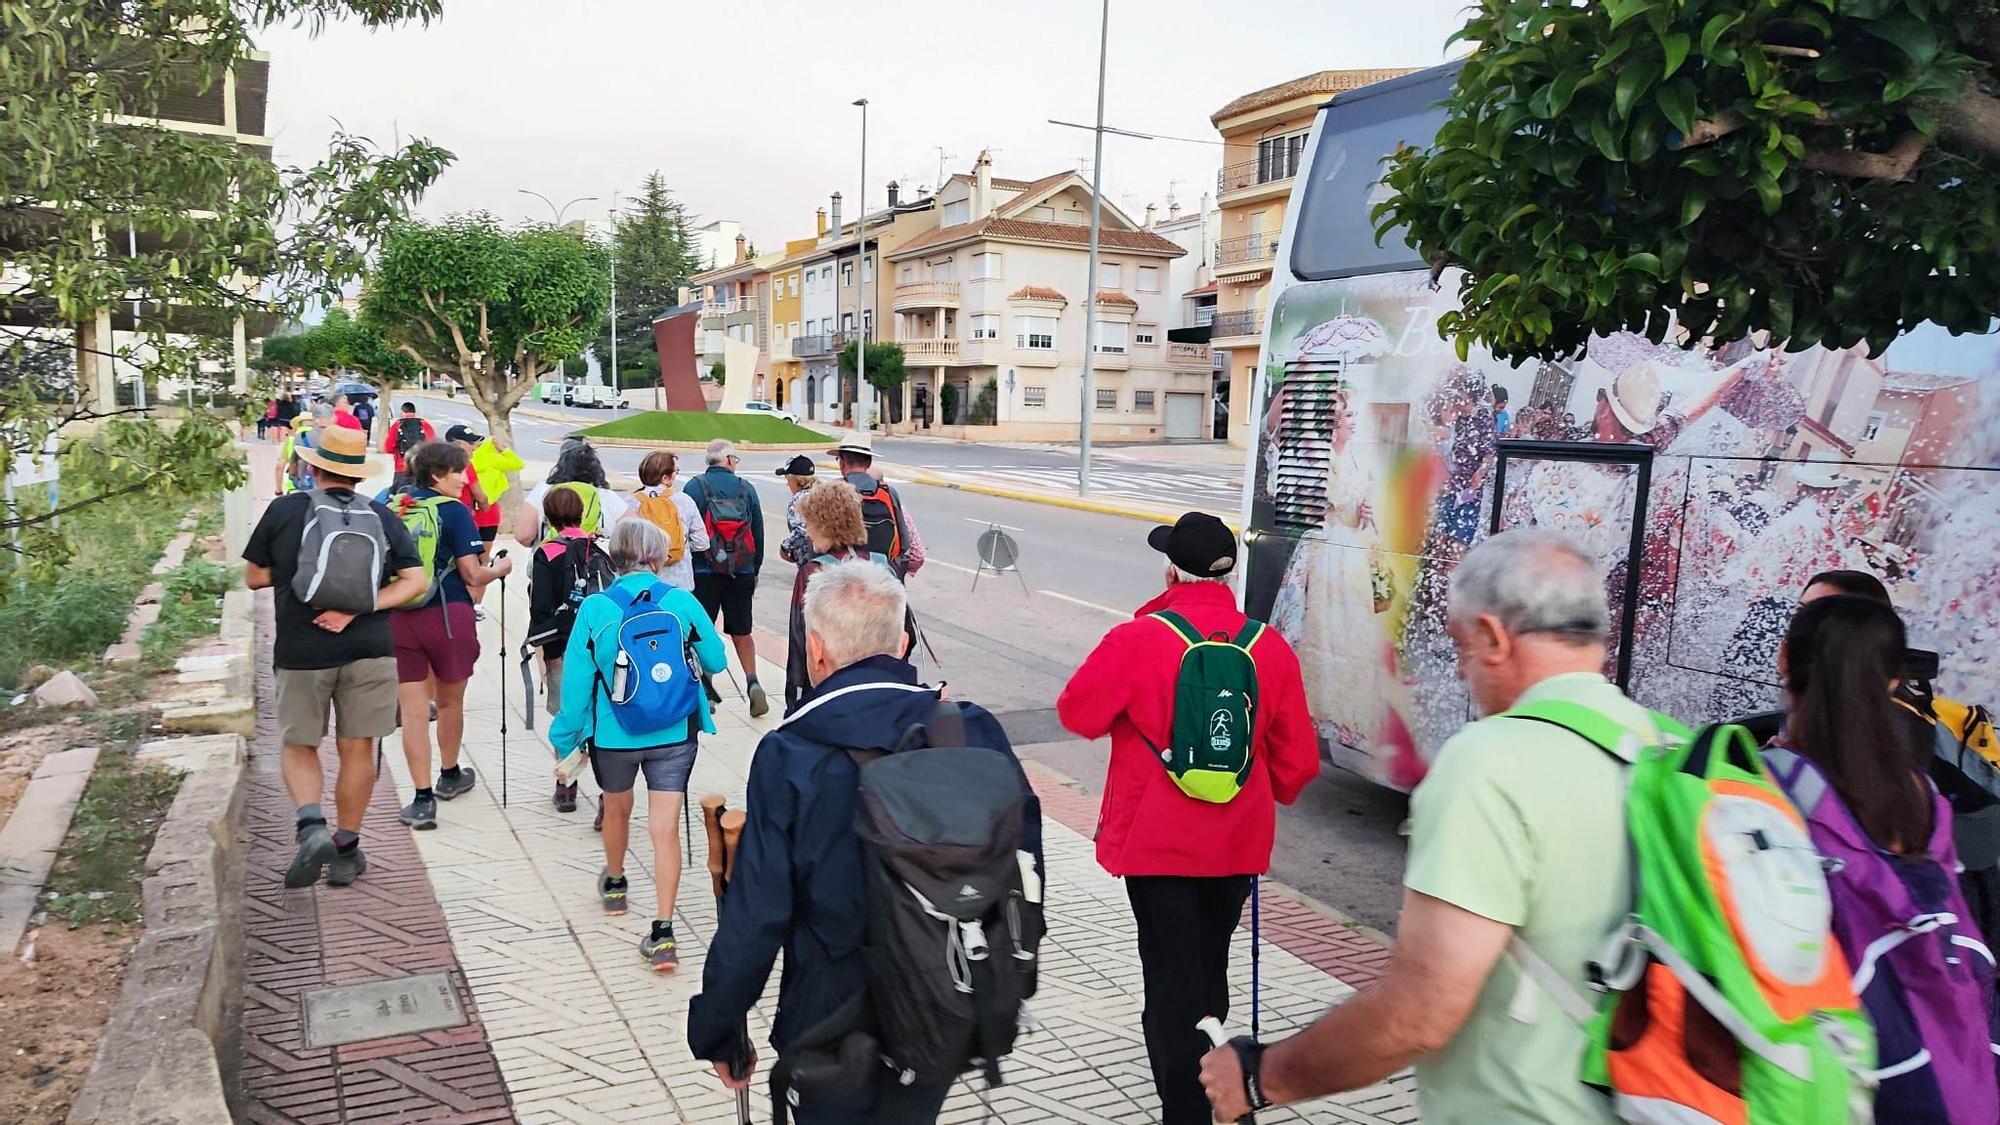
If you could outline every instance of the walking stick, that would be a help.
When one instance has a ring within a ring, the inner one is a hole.
[[[1252,941],[1252,1011],[1251,1034],[1254,1039],[1260,1036],[1260,878],[1254,875],[1251,901]]]
[[[708,848],[707,865],[717,906],[718,924],[746,818],[745,812],[726,808],[726,798],[719,794],[708,794],[701,799]],[[746,1019],[739,1028],[736,1059],[730,1062],[731,1077],[741,1077],[736,1060],[747,1060],[752,1053]],[[738,1125],[751,1125],[749,1092],[746,1088],[735,1091]]]
[[[508,803],[508,739],[507,672],[504,655],[507,635],[506,623],[507,609],[506,576],[502,575],[499,580],[501,595],[499,622],[501,634],[500,643],[495,647],[501,655],[498,662],[500,669],[500,737],[502,781],[502,805],[504,810]],[[507,554],[506,549],[501,549],[495,555],[496,559],[505,558]]]

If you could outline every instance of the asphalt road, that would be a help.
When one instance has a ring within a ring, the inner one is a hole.
[[[1107,743],[1075,740],[1056,722],[1053,703],[1069,676],[1102,635],[1161,589],[1162,561],[1144,544],[1149,525],[1144,521],[903,482],[897,487],[926,544],[930,562],[910,583],[912,602],[937,662],[924,658],[923,673],[997,713],[1024,757],[1043,761],[1096,792],[1102,784]],[[1282,810],[1273,876],[1374,927],[1393,929],[1405,845],[1397,831],[1407,811],[1405,798],[1330,767],[1294,807]],[[889,462],[926,453],[929,464],[962,457],[1021,466],[1023,458],[1063,455],[1000,447],[878,440],[878,455]],[[745,454],[742,474],[757,487],[766,517],[767,544],[782,538],[786,489],[773,471],[789,454]],[[794,568],[769,551],[755,614],[760,628],[783,637]],[[546,463],[570,425],[517,415],[514,434],[526,460]],[[1019,573],[977,573],[977,539],[996,524],[1019,544]],[[425,414],[434,422],[480,424],[476,411],[464,403],[425,402]],[[631,477],[644,451],[605,447],[599,451],[610,472]],[[682,456],[684,475],[700,469],[698,456]],[[607,411],[580,411],[585,417],[606,418]]]

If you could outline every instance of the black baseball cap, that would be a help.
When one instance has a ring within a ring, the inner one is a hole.
[[[1152,548],[1166,555],[1172,563],[1182,571],[1198,577],[1218,577],[1230,572],[1236,564],[1237,546],[1235,534],[1218,517],[1202,512],[1192,511],[1185,514],[1172,525],[1157,526],[1149,533],[1147,541]]]
[[[485,440],[484,436],[465,424],[455,424],[446,429],[445,440],[451,442],[464,442],[477,444]]]
[[[815,476],[815,463],[804,454],[795,455],[789,462],[775,470],[775,476]]]

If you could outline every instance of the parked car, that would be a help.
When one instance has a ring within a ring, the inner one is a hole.
[[[796,424],[799,420],[797,415],[790,411],[780,409],[770,402],[761,400],[751,400],[744,405],[745,412],[766,414],[773,415],[786,421]]]
[[[567,392],[563,400],[567,405],[582,407],[615,409],[622,404],[618,392],[611,387],[599,384],[572,384],[567,387]]]

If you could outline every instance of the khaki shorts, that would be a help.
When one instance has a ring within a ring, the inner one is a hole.
[[[398,680],[395,656],[365,659],[328,669],[276,669],[277,717],[283,745],[319,746],[325,740],[329,705],[335,710],[335,735],[340,738],[382,738],[396,730]]]

